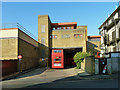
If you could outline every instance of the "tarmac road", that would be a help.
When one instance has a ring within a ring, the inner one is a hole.
[[[26,87],[23,88],[118,88],[118,80],[69,80],[65,81],[63,80],[59,80],[61,81],[56,81],[48,83],[34,85]]]

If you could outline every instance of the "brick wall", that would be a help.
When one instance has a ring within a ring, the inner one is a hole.
[[[71,48],[82,47],[83,48],[83,52],[86,52],[86,37],[85,28],[80,28],[82,29],[70,30],[56,30],[52,31],[52,35],[57,35],[57,38],[52,38],[52,48],[60,48],[73,47]],[[75,34],[81,34],[81,37],[74,37]],[[64,38],[61,36],[66,35],[69,37]]]
[[[19,29],[18,36],[19,34],[18,45],[18,55],[22,55],[23,57],[21,61],[21,64],[22,70],[26,70],[40,65],[42,67],[46,66],[46,61],[43,61],[39,58],[41,58],[41,53],[43,52],[40,52],[40,48],[41,50],[40,46],[42,46],[36,41],[20,30]]]
[[[91,74],[94,74],[95,72],[95,58],[92,56],[88,56],[90,57],[86,57],[85,60],[85,71]]]
[[[46,61],[44,62],[48,62],[45,60],[48,60],[50,66],[50,55],[51,57],[50,53],[50,49],[49,46],[50,48],[50,43],[49,36],[51,28],[51,23],[50,19],[48,15],[39,15],[38,18],[38,38],[39,46],[40,56],[40,60],[43,59]]]
[[[17,59],[18,53],[18,38],[3,38],[5,39],[0,39],[0,41],[2,44],[0,48],[1,48],[2,56],[1,55],[0,60],[5,60],[14,59],[12,60]]]
[[[38,50],[39,52],[38,46],[38,42],[26,34],[22,31],[17,28],[14,28],[10,29],[0,30],[1,33],[2,31],[2,35],[0,37],[0,41],[2,44],[0,46],[2,53],[1,58],[0,56],[0,61],[2,64],[0,66],[1,71],[2,69],[2,74],[3,76],[14,73],[15,72],[19,71],[18,55],[22,55],[23,57],[21,61],[22,69],[23,70],[29,69],[39,65],[41,66],[45,66],[46,61],[41,61],[39,60],[40,56]]]
[[[95,54],[96,56],[97,52],[99,52],[102,50],[100,49],[101,41],[87,41],[87,52],[93,54]],[[97,46],[97,47],[96,48],[96,46]]]
[[[29,69],[38,65],[39,65],[39,61],[38,57],[39,59],[38,54],[38,42],[33,39],[27,35],[23,32],[19,30],[18,35],[19,35],[18,44],[18,55],[22,55],[23,57],[21,61],[22,66],[21,64],[22,70],[24,70]]]
[[[1,38],[0,40],[1,44],[2,44],[0,48],[1,48],[1,52],[2,52],[0,59],[0,64],[1,62],[0,68],[2,71],[2,76],[4,76],[10,74],[11,74],[17,71],[17,65],[18,59],[17,61],[18,51],[18,38]]]

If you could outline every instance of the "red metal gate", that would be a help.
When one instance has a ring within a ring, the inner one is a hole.
[[[64,68],[64,58],[63,49],[53,49],[52,52],[52,56],[51,54],[52,58],[52,68]]]

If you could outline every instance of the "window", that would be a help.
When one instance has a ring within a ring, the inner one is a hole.
[[[50,38],[52,38],[52,35],[50,35]]]
[[[58,53],[61,53],[61,50],[58,50]]]
[[[41,40],[41,44],[45,45],[45,38],[42,38]]]
[[[57,35],[52,35],[52,38],[57,38]]]
[[[53,60],[55,61],[61,61],[61,59],[57,59],[59,58],[55,59]]]
[[[77,38],[84,36],[81,34],[74,34],[74,37]]]
[[[113,52],[117,51],[116,50],[116,46],[113,47]]]
[[[91,38],[89,39],[87,40],[89,41],[101,41],[100,38]]]
[[[54,63],[54,66],[61,66],[61,63]]]
[[[57,38],[57,35],[54,35],[54,38]]]
[[[62,38],[70,38],[70,35],[66,34],[62,35]]]
[[[67,29],[70,29],[70,27],[67,27]]]
[[[114,22],[114,15],[111,19],[112,22]]]
[[[45,25],[41,25],[41,32],[44,33],[45,31]]]
[[[96,48],[99,46],[95,45]]]
[[[58,30],[61,28],[57,27]]]
[[[54,50],[54,53],[57,53],[57,50]]]
[[[50,35],[50,38],[57,38],[57,35]]]
[[[61,50],[54,50],[54,53],[61,53]]]
[[[53,27],[53,30],[55,30],[55,27]]]

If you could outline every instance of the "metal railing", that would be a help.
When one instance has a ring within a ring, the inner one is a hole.
[[[10,28],[18,28],[19,29],[31,37],[37,41],[38,41],[38,37],[37,37],[34,35],[29,31],[21,25],[18,23],[3,23],[5,24],[0,24],[1,26],[0,27],[1,29]]]

